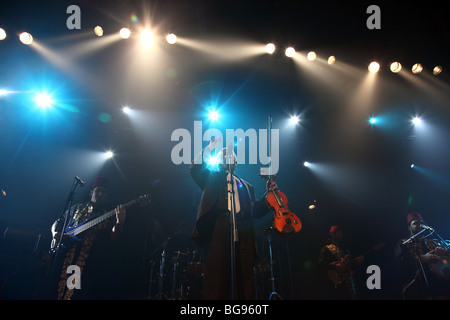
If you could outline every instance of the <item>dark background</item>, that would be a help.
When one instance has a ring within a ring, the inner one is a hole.
[[[445,238],[449,238],[449,88],[448,84],[449,30],[447,15],[443,3],[434,1],[396,2],[260,1],[16,1],[0,8],[0,25],[9,36],[0,43],[0,87],[17,92],[0,97],[0,187],[5,193],[0,196],[0,225],[2,232],[3,299],[36,299],[36,289],[49,241],[49,228],[64,207],[74,176],[80,176],[88,186],[76,189],[75,202],[89,199],[89,186],[98,174],[111,178],[110,207],[149,193],[153,203],[148,207],[129,210],[124,234],[116,248],[118,299],[144,299],[148,296],[151,261],[158,265],[163,243],[171,257],[176,252],[197,249],[189,238],[201,192],[188,175],[189,164],[176,165],[171,162],[171,150],[176,144],[170,137],[175,129],[184,128],[193,133],[193,121],[202,121],[207,128],[206,110],[213,103],[221,110],[222,118],[213,128],[266,129],[268,116],[273,115],[273,128],[280,129],[280,167],[276,182],[289,199],[289,207],[303,222],[302,232],[289,239],[273,238],[277,291],[286,299],[321,299],[324,278],[317,270],[317,255],[331,225],[338,224],[344,228],[347,246],[355,253],[364,252],[375,244],[386,243],[384,249],[368,255],[360,274],[364,286],[366,265],[378,264],[382,272],[382,289],[375,291],[361,290],[365,299],[399,299],[400,279],[393,255],[393,247],[398,240],[407,236],[406,215],[416,210]],[[116,32],[123,26],[134,28],[148,18],[161,36],[171,31],[183,38],[207,42],[217,38],[224,44],[236,39],[263,44],[273,41],[279,48],[276,54],[237,59],[227,59],[178,44],[169,47],[162,39],[154,58],[151,51],[144,55],[131,39],[118,41],[74,58],[65,54],[99,40],[92,32],[93,26],[102,25],[106,35]],[[271,213],[256,223],[263,282],[259,298],[266,299],[271,291],[266,278],[268,246],[265,229],[271,225]],[[322,60],[333,54],[337,57],[336,66],[329,66],[318,61],[298,67],[281,52],[290,44],[303,54],[313,49]],[[263,195],[265,183],[258,175],[259,165],[241,165],[236,172],[255,186],[258,194]],[[43,112],[35,108],[31,93],[44,89],[52,91],[57,107]],[[16,35],[25,30],[31,32],[35,40],[55,54],[50,60],[19,41]],[[367,66],[373,60],[380,61],[381,69],[371,90],[358,91],[368,73]],[[67,6],[77,4],[81,10],[81,30],[66,29]],[[381,30],[368,30],[366,8],[373,3],[381,8]],[[422,131],[413,129],[409,121],[417,112],[424,117],[425,127]],[[288,116],[301,113],[302,122],[295,128],[286,127]],[[392,61],[403,63],[405,77],[388,71]],[[121,107],[126,104],[139,111],[136,119],[123,114]],[[420,61],[425,69],[422,74],[413,76],[409,68]],[[116,153],[114,159],[102,161],[100,153],[111,148]],[[370,126],[367,121],[371,115],[382,115],[379,125]],[[437,77],[430,74],[435,65],[442,65],[445,71]],[[306,168],[302,164],[306,160],[323,166]],[[313,199],[318,207],[313,212],[307,209]],[[138,16],[138,24],[130,20],[131,14]]]

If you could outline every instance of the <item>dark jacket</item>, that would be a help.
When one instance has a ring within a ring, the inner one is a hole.
[[[221,212],[226,212],[228,203],[227,182],[227,172],[223,170],[217,171],[212,171],[207,168],[203,161],[198,165],[195,160],[191,163],[190,174],[193,179],[203,192],[198,210],[196,222],[191,238],[201,245],[210,240],[213,222],[215,217],[214,213]],[[254,188],[252,185],[236,176],[235,176],[240,186],[238,189],[241,211],[238,215],[239,218],[251,219],[261,217],[269,211],[263,196],[260,200],[256,199]],[[199,154],[196,159],[203,155]]]

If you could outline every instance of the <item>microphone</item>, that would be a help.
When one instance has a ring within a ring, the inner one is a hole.
[[[77,175],[75,178],[76,180],[80,185],[82,188],[85,184],[85,182],[79,178]]]
[[[422,224],[420,224],[420,227],[427,230],[432,231],[434,231],[434,229],[426,225]]]

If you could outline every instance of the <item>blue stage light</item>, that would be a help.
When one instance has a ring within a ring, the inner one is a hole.
[[[219,119],[219,113],[215,110],[210,110],[208,113],[208,117],[211,121],[215,121]]]
[[[219,167],[220,161],[219,157],[216,155],[212,155],[207,159],[206,160],[207,164],[207,168],[212,171],[219,171]]]
[[[35,97],[35,101],[38,107],[45,109],[52,107],[54,102],[51,96],[52,95],[50,95],[46,93],[37,93]]]
[[[377,119],[375,117],[371,117],[373,118],[370,118],[369,122],[371,122],[369,123],[373,125],[377,123]]]

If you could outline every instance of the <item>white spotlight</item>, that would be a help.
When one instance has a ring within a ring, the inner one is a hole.
[[[300,118],[296,115],[294,115],[290,117],[289,122],[293,125],[295,125],[299,123],[300,122]]]
[[[103,32],[104,34],[102,27],[100,26],[96,26],[94,29],[94,33],[99,37],[103,36]]]
[[[292,47],[290,47],[285,50],[285,55],[288,57],[292,57],[294,56],[296,52],[294,48]]]
[[[1,28],[0,29],[0,40],[4,40],[5,39],[7,35],[5,30]]]
[[[122,109],[122,110],[125,114],[129,114],[131,110],[128,106],[124,106]]]
[[[131,35],[131,32],[129,28],[123,28],[121,29],[120,29],[119,33],[120,37],[124,39],[128,39]]]
[[[32,43],[33,42],[33,38],[31,34],[27,32],[22,32],[19,36],[20,41],[24,44],[28,45]]]
[[[412,119],[412,123],[417,126],[418,125],[422,124],[422,119],[419,117],[415,117]]]
[[[149,48],[153,46],[154,42],[154,35],[152,31],[148,29],[146,29],[141,32],[141,38],[140,36],[141,44],[142,44],[144,48]]]
[[[393,73],[397,73],[401,71],[402,70],[402,66],[399,62],[395,62],[391,64],[390,69]]]
[[[105,155],[108,159],[114,157],[114,153],[112,151],[108,151],[104,153],[106,154]]]
[[[379,71],[380,69],[380,64],[377,62],[371,62],[368,68],[368,69],[371,73],[375,73]]]
[[[423,67],[420,63],[416,63],[412,68],[412,72],[415,74],[418,74],[422,72],[423,71]]]
[[[433,74],[435,75],[439,75],[443,70],[443,67],[441,66],[436,66],[433,70]]]
[[[177,36],[174,34],[172,33],[166,36],[166,41],[170,44],[175,44],[177,41]]]
[[[330,56],[328,59],[328,64],[330,65],[334,64],[336,60],[335,56]]]
[[[273,54],[275,52],[276,48],[274,44],[272,43],[268,43],[265,47],[265,51],[269,54]]]
[[[313,61],[315,60],[317,56],[315,52],[312,51],[308,53],[307,58],[309,61]]]
[[[305,167],[309,167],[309,162],[305,161],[304,164]]]

